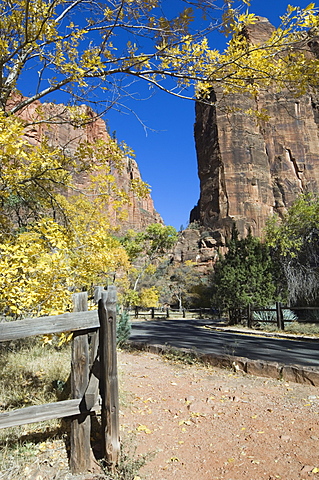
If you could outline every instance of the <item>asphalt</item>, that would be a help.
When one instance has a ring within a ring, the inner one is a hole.
[[[268,363],[275,362],[285,365],[296,365],[319,368],[319,338],[290,336],[285,334],[279,335],[267,334],[255,331],[227,329],[219,326],[216,321],[202,320],[158,320],[133,322],[129,341],[151,345],[167,345],[177,348],[190,349],[199,353],[243,357],[253,360],[260,360]]]

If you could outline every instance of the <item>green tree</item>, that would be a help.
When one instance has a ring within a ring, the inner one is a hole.
[[[212,278],[213,284],[213,303],[218,307],[222,309],[229,308],[231,315],[231,321],[237,321],[240,310],[250,304],[261,306],[265,306],[270,304],[276,300],[276,286],[274,280],[274,266],[269,251],[269,247],[261,242],[258,238],[253,237],[250,232],[246,238],[239,239],[237,230],[234,226],[232,233],[232,237],[228,245],[228,252],[216,264]]]
[[[209,284],[209,275],[197,270],[196,265],[192,262],[188,261],[183,264],[175,264],[170,262],[170,260],[163,260],[157,267],[155,271],[150,274],[146,273],[142,279],[140,285],[144,288],[154,285],[160,294],[159,300],[161,304],[178,304],[180,311],[184,308],[209,307],[211,304],[211,288]]]
[[[266,240],[273,250],[275,255],[279,258],[286,278],[288,288],[290,303],[297,305],[301,305],[305,303],[317,303],[319,296],[319,196],[312,194],[304,194],[297,199],[282,218],[275,216],[268,220]]]
[[[165,226],[159,223],[149,225],[143,232],[137,233],[130,229],[125,236],[120,239],[121,242],[128,254],[130,259],[135,265],[135,270],[132,272],[133,276],[132,286],[133,290],[137,290],[138,285],[141,279],[149,269],[153,274],[155,270],[154,265],[173,248],[177,240],[177,233],[175,228],[171,226]]]
[[[129,313],[127,310],[122,308],[120,312],[118,307],[117,316],[116,331],[117,343],[117,347],[121,347],[125,344],[129,337],[131,332],[131,324],[130,320]]]

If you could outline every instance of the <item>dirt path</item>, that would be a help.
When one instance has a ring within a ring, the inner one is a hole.
[[[145,454],[151,455],[142,469],[134,475],[127,476],[127,480],[294,480],[319,479],[319,391],[317,387],[252,376],[197,364],[189,365],[173,362],[155,354],[143,352],[131,353],[123,350],[118,357],[121,391],[121,406],[120,417],[122,442],[133,456],[136,444],[136,458]],[[8,472],[0,472],[0,480],[74,480],[80,478],[84,480],[95,480],[107,477],[88,473],[78,478],[69,474],[65,446],[62,440],[50,440],[38,446],[39,453],[33,461],[20,470],[21,475]]]
[[[138,454],[154,454],[153,458],[148,460],[137,478],[152,480],[249,480],[276,479],[293,480],[319,478],[319,392],[317,387],[284,382],[272,379],[255,377],[197,365],[172,364],[160,356],[144,352],[136,353],[120,352],[119,365],[122,389],[124,393],[120,416],[123,440],[134,436]]]

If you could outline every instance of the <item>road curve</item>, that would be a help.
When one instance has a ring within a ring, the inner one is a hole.
[[[151,344],[169,345],[173,347],[191,349],[201,353],[245,357],[252,360],[259,360],[267,362],[276,362],[286,365],[299,365],[309,367],[319,367],[319,340],[303,340],[302,338],[290,339],[248,334],[233,333],[204,327],[211,326],[209,320],[155,320],[153,321],[133,322],[131,334],[129,340]]]

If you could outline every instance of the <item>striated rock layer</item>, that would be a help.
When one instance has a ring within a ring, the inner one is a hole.
[[[297,99],[286,90],[280,93],[262,92],[256,99],[246,95],[233,94],[223,97],[216,88],[212,93],[213,106],[197,102],[196,111],[195,136],[200,184],[200,198],[198,204],[191,213],[190,222],[197,221],[217,238],[217,230],[221,236],[217,244],[222,245],[235,222],[241,236],[245,236],[250,228],[253,235],[263,237],[266,219],[275,212],[282,214],[302,192],[319,192],[319,118],[318,114],[319,98],[313,94],[307,94]],[[274,29],[267,19],[261,18],[258,23],[249,27],[247,34],[253,43],[262,43]],[[265,108],[270,119],[259,124],[254,117],[244,113],[249,109],[261,111]]]
[[[110,138],[105,123],[101,118],[95,117],[94,112],[84,105],[77,107],[78,112],[83,114],[92,116],[92,122],[83,127],[77,127],[67,121],[68,114],[65,106],[61,104],[43,103],[36,101],[18,114],[31,125],[26,128],[26,136],[31,144],[37,144],[44,136],[52,146],[58,146],[64,150],[65,154],[71,156],[80,142],[93,142],[99,139],[106,141]],[[122,212],[112,208],[112,202],[110,203],[108,212],[111,222],[114,226],[121,225],[121,230],[126,230],[131,228],[137,231],[143,230],[146,226],[152,223],[164,223],[161,217],[156,211],[150,194],[145,198],[140,198],[131,191],[130,184],[133,179],[140,180],[141,177],[137,162],[133,159],[128,157],[124,161],[124,167],[122,171],[112,171],[119,188],[127,193],[129,197],[129,203],[122,208]],[[76,179],[78,186],[85,185],[88,180],[84,174]],[[50,119],[49,123],[38,122],[43,118]]]

